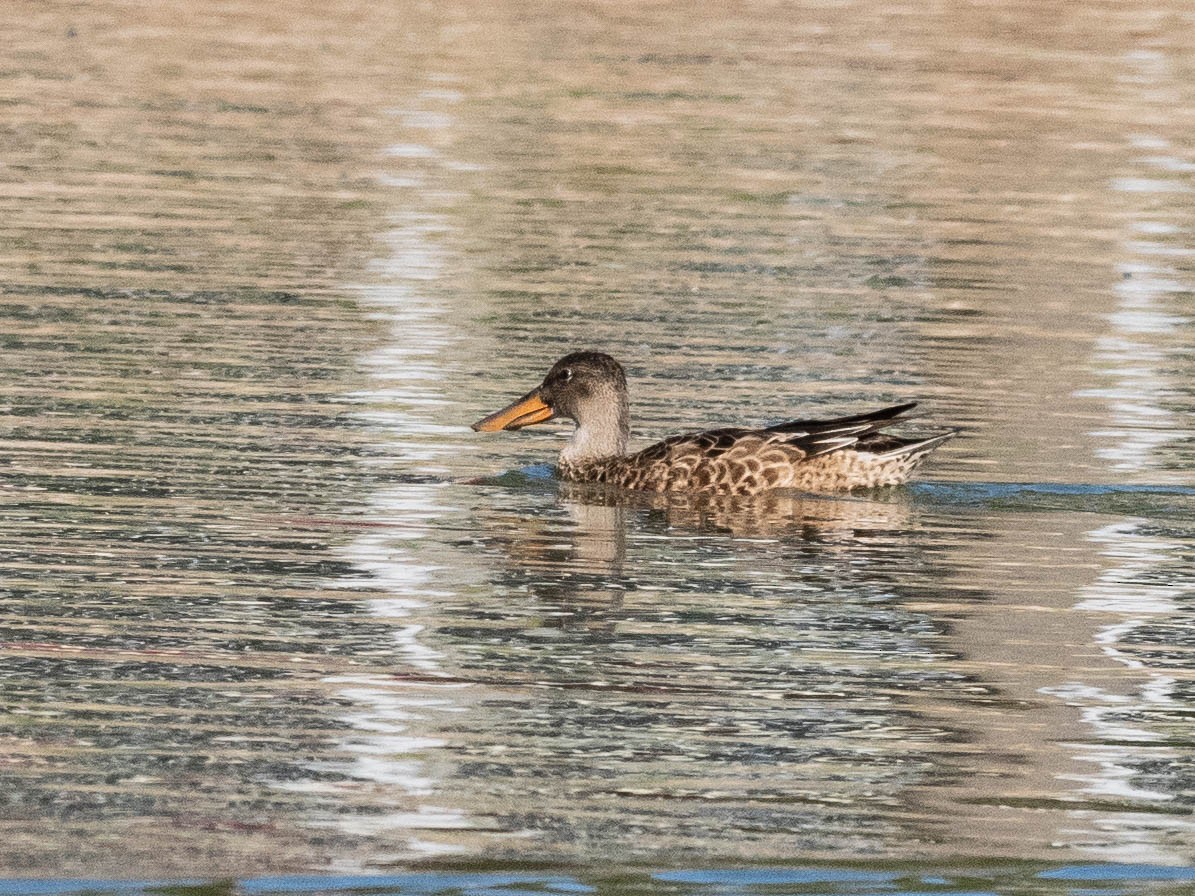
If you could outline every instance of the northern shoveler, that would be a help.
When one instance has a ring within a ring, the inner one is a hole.
[[[866,413],[826,420],[785,422],[764,428],[726,428],[671,437],[633,454],[626,454],[629,431],[629,407],[626,375],[621,365],[607,354],[585,351],[567,355],[554,364],[540,385],[506,407],[473,424],[474,431],[515,430],[561,417],[574,419],[577,427],[560,454],[558,471],[562,480],[607,483],[623,488],[659,492],[706,492],[751,495],[779,488],[824,493],[902,484],[931,451],[956,434],[952,431],[922,439],[898,438],[879,431],[904,418],[916,403],[911,402]]]

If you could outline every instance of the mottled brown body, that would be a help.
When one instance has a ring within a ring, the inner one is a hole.
[[[511,430],[561,417],[573,418],[578,426],[560,455],[559,474],[565,481],[602,483],[638,491],[752,495],[779,489],[826,493],[901,484],[933,449],[954,435],[950,432],[921,440],[896,438],[879,432],[901,419],[915,406],[913,402],[836,419],[792,421],[760,429],[729,428],[669,438],[634,454],[626,454],[629,420],[626,378],[622,367],[610,356],[595,352],[577,352],[560,359],[537,388],[473,425],[477,431]]]
[[[856,446],[815,454],[784,433],[739,429],[725,429],[669,438],[635,454],[605,458],[582,463],[560,462],[559,475],[567,481],[605,483],[628,489],[657,492],[681,491],[741,495],[753,495],[776,489],[792,489],[820,494],[903,484],[926,455],[949,436],[918,442],[878,436],[859,440]]]

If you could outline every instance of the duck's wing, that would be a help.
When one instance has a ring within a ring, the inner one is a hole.
[[[909,419],[909,412],[918,405],[916,401],[901,404],[860,414],[823,420],[793,420],[767,427],[767,431],[778,432],[820,432],[843,428],[862,427],[874,431],[900,419]]]
[[[786,443],[800,449],[809,457],[856,445],[867,437],[897,422],[910,419],[910,411],[917,406],[915,401],[860,414],[823,420],[793,420],[767,427],[763,432],[782,434]]]
[[[652,445],[632,457],[641,464],[664,461],[677,456],[695,454],[708,459],[715,459],[732,450],[749,444],[753,447],[782,444],[797,449],[809,457],[852,446],[868,436],[899,421],[910,419],[908,414],[918,403],[911,402],[861,414],[824,420],[793,420],[762,428],[725,428],[674,436]]]

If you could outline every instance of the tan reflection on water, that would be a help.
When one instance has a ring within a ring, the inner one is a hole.
[[[974,10],[862,52],[895,62],[869,69],[867,86],[833,65],[818,70],[803,53],[851,53],[877,23],[818,9],[830,22],[817,49],[795,37],[808,25],[798,17],[769,23],[783,39],[762,39],[756,22],[719,21],[681,56],[660,54],[651,12],[578,18],[565,37],[548,20],[531,24],[511,45],[536,85],[533,103],[507,110],[488,85],[474,85],[493,130],[459,145],[477,161],[467,227],[445,235],[477,264],[483,301],[467,328],[481,379],[464,380],[462,420],[537,376],[556,354],[585,343],[610,348],[631,363],[642,435],[653,437],[703,424],[774,419],[790,412],[794,393],[819,402],[888,397],[893,387],[875,384],[881,370],[906,394],[936,398],[934,410],[973,425],[974,442],[942,474],[1048,482],[1116,482],[1106,465],[1102,374],[1092,358],[1115,310],[1116,227],[1123,210],[1106,174],[1125,162],[1132,91],[1118,92],[1122,48],[1137,19],[1107,10],[1097,29],[1078,10],[1021,32],[1014,24],[1032,10],[996,13],[1022,40],[957,35],[992,25]],[[785,827],[740,831],[734,855],[828,854],[840,848],[1003,855],[1110,854],[1120,814],[1135,818],[1145,832],[1121,852],[1168,862],[1187,854],[1181,825],[1133,800],[1147,794],[1087,792],[1084,785],[1102,773],[1089,742],[1104,735],[1075,696],[1076,682],[1137,707],[1153,678],[1130,671],[1103,650],[1108,615],[1074,607],[1106,562],[1090,533],[1103,525],[1087,514],[1043,514],[979,521],[977,538],[944,537],[926,594],[901,605],[946,624],[939,670],[972,679],[983,699],[935,686],[895,701],[943,739],[941,748],[896,735],[863,748],[890,761],[905,748],[917,751],[917,772],[886,795],[900,810],[843,812],[858,823],[847,832],[816,813],[826,837]],[[649,506],[563,494],[567,523],[523,496],[481,525],[499,546],[514,601],[531,597],[539,611],[513,609],[484,636],[532,615],[526,649],[559,625],[622,638],[641,631],[622,580],[636,576],[635,539],[662,539],[685,563],[685,543],[719,531],[729,538],[810,543],[826,557],[835,542],[863,568],[879,567],[860,531],[900,533],[913,524],[899,505],[865,506],[865,530],[853,504],[828,507],[786,497],[770,508],[717,507],[682,500]],[[582,773],[559,787],[500,783],[473,807],[480,819],[551,845],[562,827],[601,828],[601,799],[619,797],[644,850],[686,850],[702,839],[666,808],[741,795],[742,781],[682,776],[669,788],[620,760],[620,748],[591,732],[597,774],[627,781],[609,791]],[[525,722],[552,729],[586,713],[541,680],[484,668],[507,685],[477,706],[506,706],[510,718],[481,716],[467,754]],[[701,688],[681,671],[675,686],[653,676],[668,654],[645,653],[639,682],[611,648],[605,660],[565,656],[571,688],[595,689],[582,703],[620,711],[605,689],[660,693],[661,706]],[[552,433],[527,433],[520,441],[466,442],[452,473],[550,459],[559,442]],[[806,767],[802,797],[814,805],[868,806],[878,782],[846,760],[843,791]],[[552,771],[561,755],[537,753],[533,740],[488,744]],[[1073,98],[1096,85],[1115,85],[1078,113]],[[744,594],[720,592],[714,575],[708,599],[750,607]],[[899,287],[866,297],[854,285],[866,278]],[[707,563],[751,564],[749,546]],[[886,148],[888,158],[851,153],[869,140]],[[686,131],[687,117],[709,123],[698,140]],[[634,849],[608,829],[604,849]],[[644,591],[676,600],[669,586],[656,583]],[[1135,481],[1167,481],[1155,465]],[[934,85],[905,94],[910,76]],[[662,719],[659,738],[683,737]],[[800,360],[786,366],[782,356],[798,344]],[[727,53],[726,46],[751,46],[756,55]],[[759,90],[775,102],[744,105]],[[861,321],[853,308],[884,309]],[[779,65],[783,45],[799,63]],[[675,763],[697,762],[678,746]],[[548,687],[540,719],[536,693]]]
[[[977,579],[985,580],[981,602],[928,602],[921,609],[950,619],[951,642],[958,657],[955,669],[981,679],[999,691],[1003,704],[978,713],[966,705],[934,707],[944,721],[967,730],[969,755],[953,771],[952,779],[911,791],[909,798],[935,837],[965,839],[985,854],[1004,855],[1027,838],[1046,848],[1066,844],[1103,860],[1119,849],[1124,860],[1172,862],[1181,857],[1139,840],[1130,848],[1108,837],[1106,827],[1121,806],[1132,811],[1120,792],[1089,794],[1078,784],[1100,773],[1092,764],[1090,741],[1105,733],[1093,729],[1083,703],[1095,692],[1126,704],[1136,701],[1151,679],[1142,669],[1130,672],[1099,648],[1100,637],[1109,617],[1092,607],[1076,607],[1076,597],[1090,587],[1095,574],[1106,561],[1088,535],[1092,519],[1084,514],[1021,515],[958,552],[949,567],[957,578],[950,583],[963,595],[974,591]]]
[[[985,537],[954,542],[937,556],[922,597],[904,596],[898,606],[942,628],[931,642],[936,671],[962,677],[957,688],[930,677],[911,687],[887,676],[901,669],[915,677],[925,658],[879,641],[871,659],[834,639],[803,641],[777,627],[796,668],[778,664],[764,680],[753,671],[759,659],[727,651],[741,626],[682,622],[687,613],[758,617],[769,626],[785,626],[782,607],[732,584],[757,564],[774,564],[776,545],[792,547],[809,564],[850,562],[866,581],[891,560],[898,584],[919,527],[944,524],[900,501],[775,496],[770,502],[599,494],[585,488],[561,497],[572,524],[567,530],[530,519],[497,518],[511,574],[531,588],[534,625],[602,634],[608,648],[564,671],[560,681],[484,664],[471,673],[486,690],[472,693],[479,722],[488,717],[487,704],[528,723],[542,712],[548,729],[588,716],[654,706],[648,724],[661,741],[672,732],[676,782],[664,783],[598,728],[580,738],[595,765],[563,791],[504,784],[490,798],[471,801],[476,825],[489,826],[512,810],[497,793],[536,799],[519,810],[547,826],[537,834],[541,849],[561,848],[550,831],[559,820],[587,826],[600,794],[616,798],[641,827],[638,841],[611,832],[603,847],[628,856],[691,849],[696,832],[661,826],[688,802],[717,808],[721,832],[735,831],[733,847],[709,844],[713,855],[771,857],[798,843],[803,855],[835,857],[845,841],[861,854],[916,848],[918,855],[1054,855],[1063,846],[1095,857],[1168,863],[1183,860],[1182,818],[1143,812],[1140,804],[1171,798],[1129,787],[1133,763],[1149,755],[1149,736],[1139,731],[1128,754],[1098,738],[1124,739],[1127,727],[1111,731],[1086,707],[1098,702],[1125,711],[1150,700],[1158,676],[1139,664],[1131,670],[1106,646],[1110,606],[1074,603],[1094,590],[1093,579],[1106,560],[1089,535],[1089,514],[1025,514],[982,524]],[[681,718],[730,719],[719,733],[727,747],[784,708],[795,714],[836,703],[847,718],[861,711],[870,716],[867,737],[844,736],[854,750],[807,765],[783,760],[784,742],[761,739],[756,749],[777,751],[759,766],[768,789],[753,789],[732,761],[708,766],[705,744],[677,725]],[[626,541],[656,531],[655,513],[673,545],[704,543],[709,589],[700,607],[685,596],[625,587],[643,561],[628,562]],[[693,646],[678,654],[650,651],[624,658],[618,645],[665,632],[651,617],[675,610],[673,636]],[[552,779],[562,754],[538,752],[518,723],[521,736],[490,749],[514,750]],[[740,828],[735,807],[774,804],[775,829]],[[876,678],[865,686],[833,677],[843,662],[875,665]],[[737,683],[725,662],[736,655],[742,664]],[[654,819],[653,801],[673,803]],[[484,728],[470,728],[485,751]],[[560,622],[536,615],[552,607]],[[905,762],[913,774],[890,777]],[[591,803],[574,804],[578,793],[588,794]],[[859,606],[857,623],[874,612]]]

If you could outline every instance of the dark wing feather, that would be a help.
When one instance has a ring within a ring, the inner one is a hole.
[[[915,401],[873,411],[844,417],[821,420],[794,420],[768,427],[766,431],[788,435],[787,442],[803,451],[810,457],[853,446],[870,435],[900,420],[907,419],[907,413],[917,406]]]
[[[849,429],[861,425],[863,431],[875,431],[905,415],[916,406],[915,401],[878,410],[844,417],[821,420],[794,420],[767,427],[767,431],[813,434],[844,428]],[[883,424],[880,426],[871,425],[877,423]]]
[[[768,433],[783,436],[782,441],[797,448],[810,457],[857,444],[860,440],[900,420],[908,419],[905,415],[917,405],[915,401],[878,410],[845,417],[820,420],[793,420],[757,430],[745,428],[725,428],[670,437],[643,450],[635,457],[638,462],[650,462],[662,460],[678,451],[696,451],[714,459],[733,447],[741,439],[748,436],[758,436]]]

